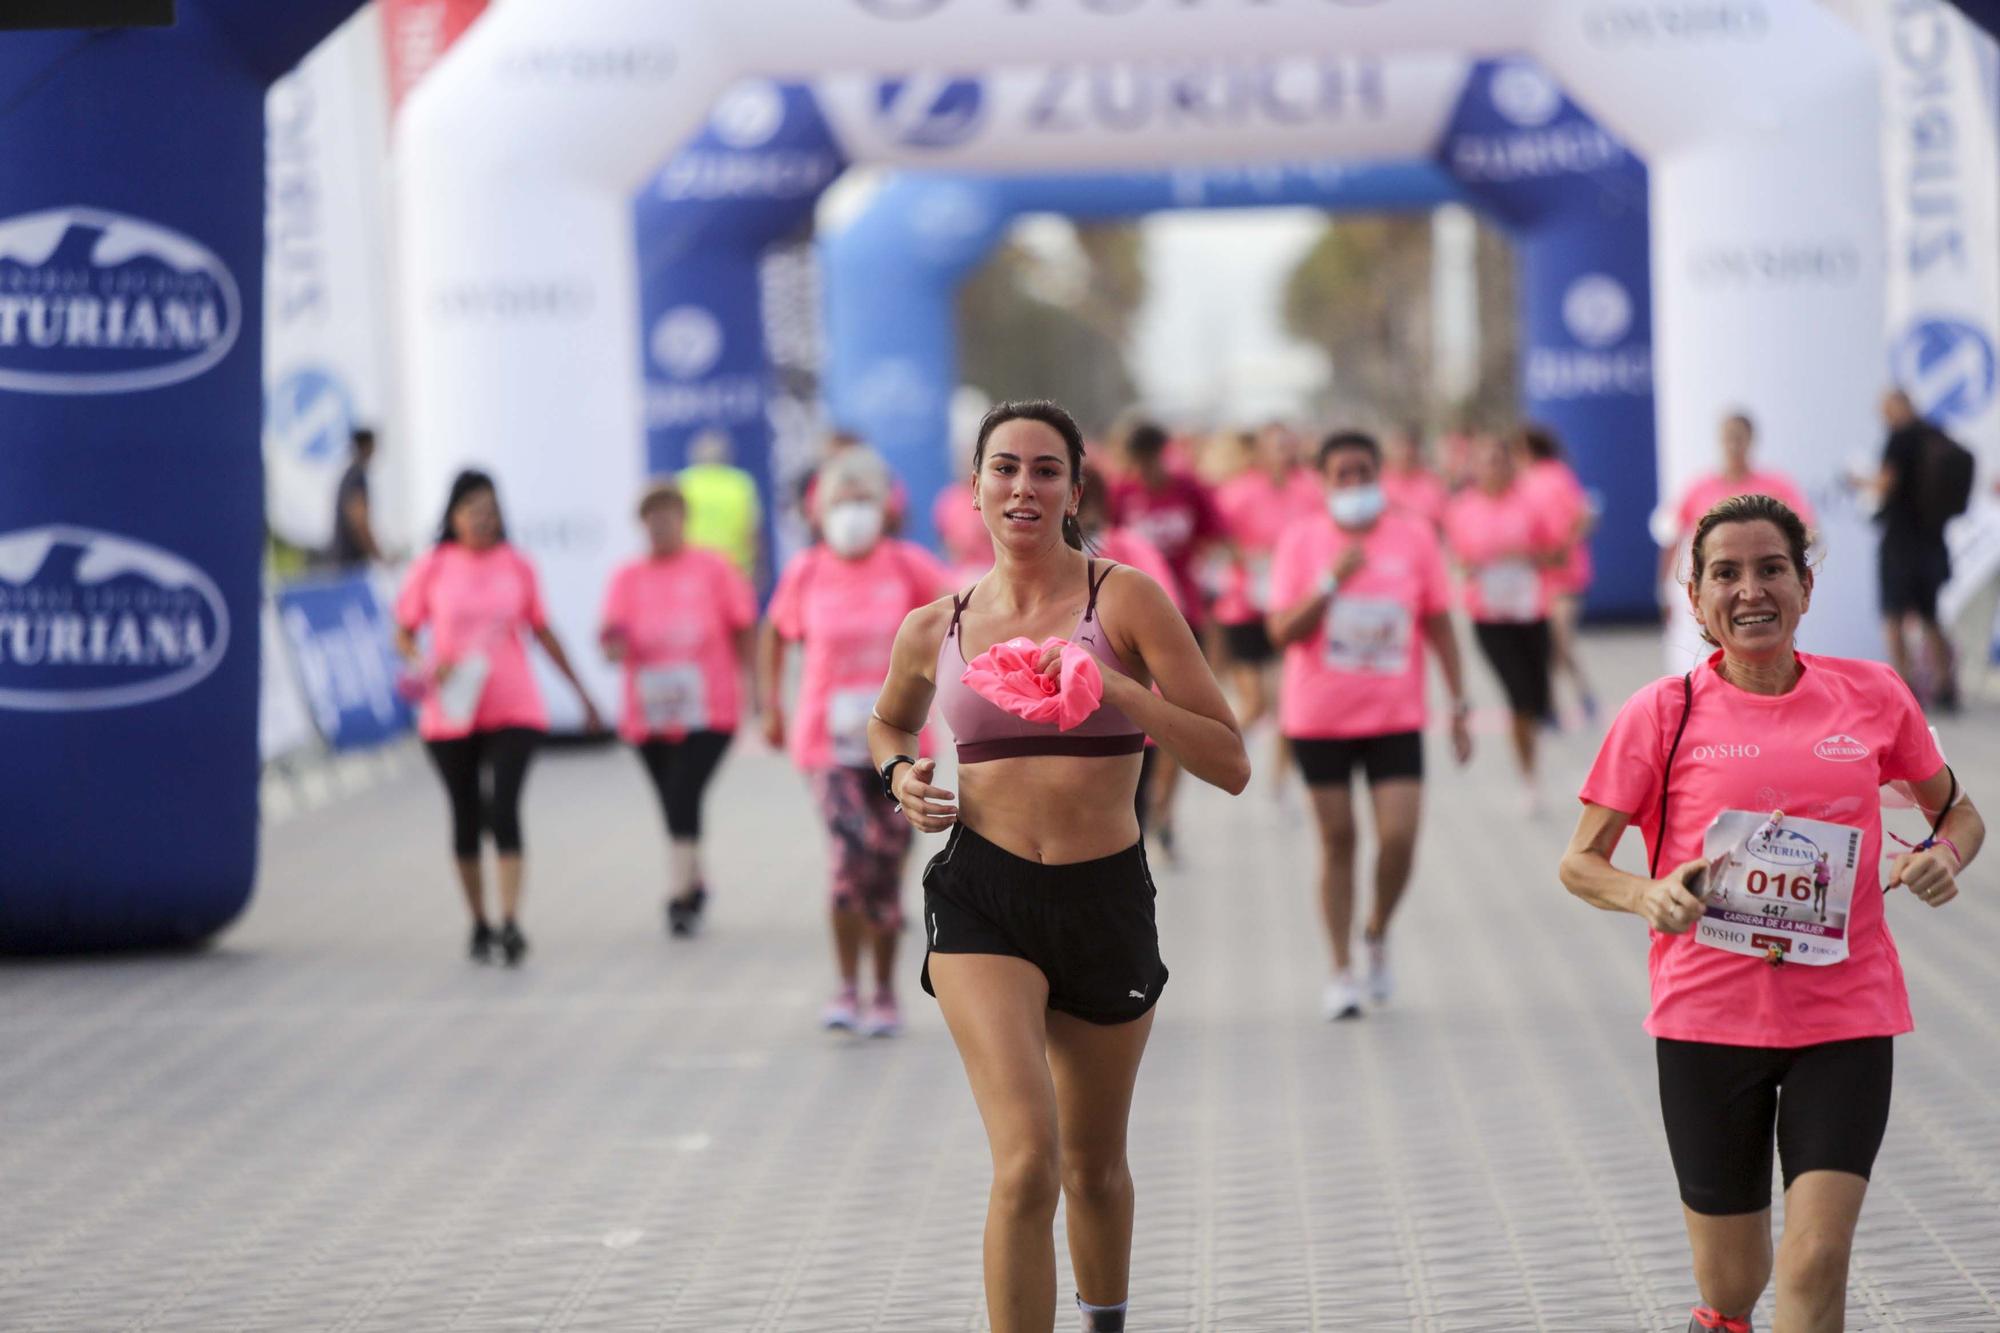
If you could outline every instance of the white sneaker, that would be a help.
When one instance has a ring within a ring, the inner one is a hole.
[[[1335,975],[1327,984],[1323,992],[1323,1014],[1329,1021],[1341,1021],[1361,1018],[1364,1013],[1362,992],[1350,973],[1343,972]]]
[[[854,1031],[860,1024],[860,1002],[857,992],[850,988],[843,988],[834,995],[820,1011],[820,1025],[827,1030]]]
[[[1367,986],[1369,998],[1376,1005],[1388,1004],[1393,994],[1393,975],[1389,962],[1385,936],[1365,940],[1368,964]]]

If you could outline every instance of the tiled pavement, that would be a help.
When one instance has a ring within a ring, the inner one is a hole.
[[[907,959],[911,1032],[890,1043],[828,1037],[810,1021],[828,983],[818,840],[799,781],[775,758],[746,746],[728,762],[711,808],[715,923],[698,943],[668,943],[657,928],[664,849],[638,766],[624,753],[547,754],[530,780],[530,961],[518,974],[469,966],[445,863],[442,801],[420,764],[271,828],[255,907],[214,949],[194,957],[0,965],[0,1330],[732,1330],[943,1333],[983,1328],[977,1259],[987,1171],[982,1134],[952,1048]],[[1313,859],[1304,827],[1267,797],[1187,793],[1181,867],[1157,867],[1169,984],[1132,1125],[1139,1194],[1134,1330],[1681,1330],[1692,1290],[1643,1033],[1644,939],[1635,922],[1582,908],[1552,876],[1569,818],[1521,819],[1496,736],[1468,773],[1436,772],[1413,896],[1398,928],[1399,1001],[1359,1023],[1330,1027],[1314,1013],[1323,965],[1309,897]],[[1989,857],[1958,904],[1936,915],[1893,900],[1921,1029],[1899,1044],[1896,1113],[1862,1224],[1849,1327],[1947,1333],[2000,1331],[2000,880]],[[2000,792],[2000,716],[1989,713],[1943,732],[1974,793]],[[1654,657],[1638,638],[1596,638],[1599,674],[1629,689]],[[1554,744],[1549,790],[1571,791],[1593,748],[1581,734]]]

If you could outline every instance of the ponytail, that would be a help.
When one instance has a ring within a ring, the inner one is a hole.
[[[1061,529],[1065,542],[1073,549],[1080,551],[1086,549],[1078,518],[1075,514],[1065,514]]]

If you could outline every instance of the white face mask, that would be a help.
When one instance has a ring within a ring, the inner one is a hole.
[[[1366,485],[1341,489],[1331,492],[1328,497],[1328,509],[1337,525],[1348,528],[1366,527],[1380,516],[1385,506],[1385,498],[1379,484],[1371,483]]]
[[[883,528],[884,516],[882,506],[866,501],[848,501],[830,506],[822,522],[822,530],[829,547],[838,555],[850,557],[864,553],[879,539]]]

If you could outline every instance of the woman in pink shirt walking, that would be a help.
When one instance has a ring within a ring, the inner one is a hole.
[[[666,923],[673,936],[691,936],[699,926],[708,895],[700,855],[703,795],[737,729],[757,614],[754,590],[738,566],[717,552],[688,546],[684,540],[687,502],[676,484],[661,479],[645,490],[638,511],[649,537],[650,553],[619,568],[610,580],[601,617],[600,641],[606,656],[623,667],[620,735],[637,749],[661,804],[671,843]]]
[[[589,730],[602,730],[602,721],[548,624],[534,568],[508,541],[493,481],[482,472],[467,469],[453,481],[437,544],[413,564],[396,603],[397,645],[424,692],[418,731],[445,787],[451,810],[453,859],[473,921],[470,952],[475,961],[489,961],[497,945],[508,965],[519,964],[528,946],[518,923],[524,870],[519,804],[535,742],[547,731],[547,717],[525,652],[525,639],[533,638],[576,692]],[[480,844],[482,831],[490,833],[495,846],[502,920],[497,933],[487,919]],[[419,652],[417,634],[428,628],[427,652]],[[482,773],[490,773],[490,793],[482,796]]]
[[[902,924],[901,879],[911,840],[910,827],[883,798],[868,752],[868,720],[889,667],[897,630],[909,612],[934,600],[950,585],[944,567],[922,547],[882,535],[892,491],[889,469],[872,450],[858,447],[842,451],[823,465],[815,480],[824,542],[801,553],[783,570],[759,641],[759,680],[765,706],[765,735],[774,748],[788,745],[795,764],[806,773],[830,840],[831,929],[840,986],[820,1015],[825,1027],[887,1037],[900,1032],[902,1021],[894,989],[894,966]],[[780,691],[787,652],[794,643],[804,650],[796,712],[788,727]],[[875,991],[863,1009],[859,975],[864,948],[872,949]]]
[[[1830,1333],[1844,1327],[1845,1287],[1855,1229],[1890,1109],[1893,1037],[1913,1028],[1902,968],[1885,916],[1891,890],[1936,908],[1956,897],[1956,879],[1982,845],[1985,826],[1942,758],[1914,696],[1887,665],[1798,652],[1795,633],[1814,593],[1806,526],[1790,508],[1768,496],[1740,495],[1712,507],[1693,532],[1688,603],[1715,652],[1691,672],[1647,685],[1621,709],[1580,792],[1584,809],[1559,872],[1567,889],[1595,907],[1643,916],[1650,928],[1651,1012],[1663,1115],[1701,1297],[1688,1329],[1748,1331],[1751,1311],[1776,1270],[1778,1327],[1802,1333]],[[1882,785],[1906,782],[1932,822],[1930,836],[1883,869]],[[1639,825],[1650,862],[1646,877],[1613,868],[1609,859],[1630,823]],[[1785,1226],[1773,1262],[1770,1189],[1774,1141],[1785,1187]]]

